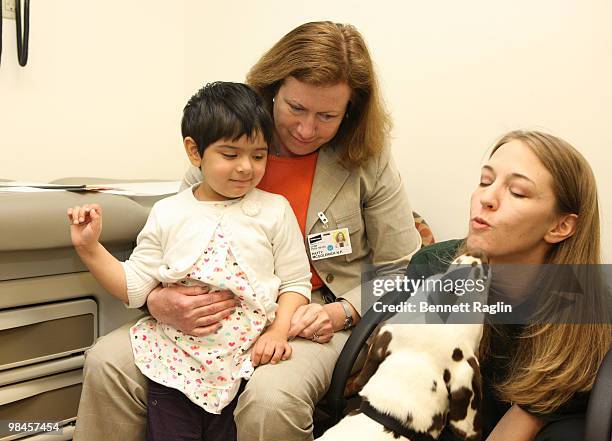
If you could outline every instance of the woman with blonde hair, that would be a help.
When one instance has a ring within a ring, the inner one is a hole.
[[[363,265],[374,265],[379,275],[402,275],[413,253],[420,248],[421,240],[412,220],[412,212],[398,171],[391,157],[388,141],[391,122],[383,104],[372,62],[363,37],[353,26],[329,22],[305,23],[289,32],[261,57],[247,75],[247,83],[260,93],[273,116],[274,128],[265,174],[257,188],[283,195],[288,199],[298,220],[311,261],[312,303],[298,308],[292,318],[290,330],[292,353],[290,360],[258,367],[240,395],[234,415],[239,441],[313,440],[313,409],[328,389],[335,363],[352,327],[360,319],[362,272]],[[103,337],[87,354],[75,440],[141,440],[144,434],[146,411],[146,381],[134,366],[129,341],[129,324]],[[217,331],[238,302],[231,292],[209,293],[199,288],[169,287],[154,289],[147,298],[148,310],[153,317],[187,334],[204,336]],[[348,229],[347,245],[340,254],[321,252],[317,245],[325,233],[333,233],[343,229]],[[196,183],[203,173],[194,166],[185,176],[182,189]]]
[[[479,185],[471,197],[470,223],[468,239],[443,242],[424,249],[413,257],[410,265],[425,276],[443,270],[453,258],[468,249],[481,249],[489,257],[493,273],[491,293],[520,309],[529,303],[549,306],[560,299],[541,276],[556,263],[554,269],[566,271],[568,263],[597,274],[597,265],[601,263],[599,210],[595,179],[589,164],[577,150],[561,138],[535,131],[514,131],[505,135],[496,143],[488,160],[482,168]],[[593,287],[602,286],[595,283],[581,290],[579,301],[567,309],[572,316],[531,316],[533,320],[519,324],[494,324],[486,326],[482,342],[480,359],[483,384],[482,419],[483,433],[488,441],[558,441],[583,439],[584,416],[589,392],[593,385],[596,373],[612,342],[612,328],[609,323],[609,293]],[[447,431],[440,439],[453,441],[456,436]],[[519,280],[515,279],[517,264],[521,264]],[[537,292],[544,286],[548,287],[545,292]],[[512,278],[504,277],[510,271]]]

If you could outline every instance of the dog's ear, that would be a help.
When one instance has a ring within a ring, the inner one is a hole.
[[[466,360],[460,361],[457,367],[452,372],[447,369],[444,373],[444,379],[447,385],[449,392],[450,400],[449,407],[448,422],[452,430],[461,440],[470,441],[480,441],[482,433],[480,407],[482,395],[482,384],[479,366],[475,357],[471,357]]]
[[[388,330],[384,330],[379,326],[375,331],[376,333],[372,339],[364,365],[362,369],[357,376],[353,384],[353,389],[354,393],[360,392],[368,381],[375,373],[380,365],[390,353],[388,347],[392,338],[391,334]]]

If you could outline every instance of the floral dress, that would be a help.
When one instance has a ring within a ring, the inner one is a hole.
[[[149,316],[142,319],[131,328],[131,341],[136,364],[144,375],[157,383],[180,390],[192,401],[208,412],[217,414],[232,401],[238,390],[241,380],[249,378],[254,369],[250,360],[250,348],[261,333],[269,318],[264,305],[258,298],[245,274],[244,268],[240,268],[231,250],[227,237],[220,223],[208,245],[185,279],[180,282],[185,285],[209,285],[212,291],[231,290],[241,302],[234,313],[224,319],[221,328],[213,334],[203,337],[190,336]]]

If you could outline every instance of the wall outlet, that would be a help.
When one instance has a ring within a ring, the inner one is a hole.
[[[15,0],[1,0],[2,4],[2,18],[5,19],[15,19],[15,11],[16,7],[15,4]]]

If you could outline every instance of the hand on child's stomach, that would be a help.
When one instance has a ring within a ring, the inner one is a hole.
[[[75,247],[86,247],[97,243],[102,229],[102,209],[100,205],[96,204],[89,204],[87,205],[71,207],[66,210],[70,225],[71,237],[72,242]]]
[[[283,332],[278,332],[272,329],[268,329],[258,338],[253,347],[251,355],[251,360],[254,366],[269,364],[276,364],[280,361],[288,360],[291,357],[292,349],[287,340],[287,336]]]
[[[151,315],[160,322],[170,325],[186,334],[201,337],[209,335],[221,328],[221,321],[235,311],[238,301],[231,291],[218,291],[209,293],[209,287],[196,286],[171,285],[165,288],[159,287],[155,288],[149,295],[147,299],[147,306]]]

